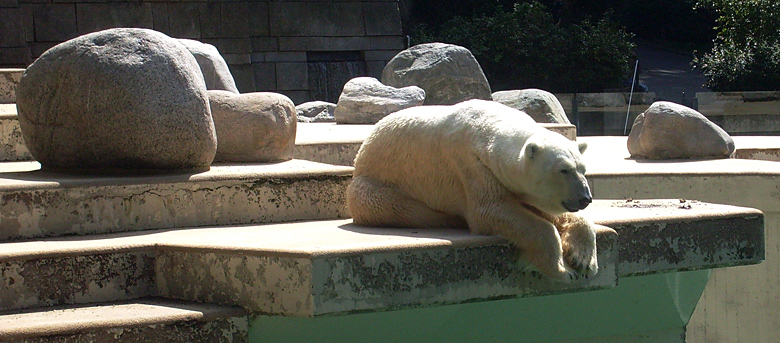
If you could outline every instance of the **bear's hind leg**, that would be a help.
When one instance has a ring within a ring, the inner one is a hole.
[[[450,215],[434,210],[417,200],[410,197],[404,192],[394,185],[365,176],[358,176],[353,179],[347,189],[347,206],[353,218],[353,222],[358,225],[389,227],[440,228],[467,228],[464,220],[457,216]]]

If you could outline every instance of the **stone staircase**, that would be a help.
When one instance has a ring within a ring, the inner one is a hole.
[[[642,201],[597,200],[583,213],[593,221],[616,229],[620,237],[605,231],[597,236],[600,270],[596,278],[564,284],[548,280],[517,260],[518,253],[501,238],[473,235],[461,230],[378,229],[353,225],[346,210],[344,191],[351,177],[351,160],[370,126],[300,125],[296,160],[273,164],[215,165],[208,172],[128,176],[80,176],[42,171],[20,148],[0,159],[0,342],[247,342],[255,316],[301,317],[305,318],[347,316],[356,314],[616,288],[620,278],[757,263],[763,259],[763,213],[752,209],[675,200]],[[571,135],[572,127],[554,128]],[[680,247],[697,247],[682,252]]]

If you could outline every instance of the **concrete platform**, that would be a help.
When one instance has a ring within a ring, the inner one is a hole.
[[[583,280],[567,285],[546,279],[516,262],[516,253],[502,238],[473,235],[463,230],[378,229],[355,226],[348,220],[317,221],[277,224],[153,231],[52,239],[0,244],[0,310],[16,310],[24,308],[154,296],[238,306],[260,313],[304,317],[434,306],[495,299],[565,293],[615,287],[620,277],[758,263],[763,259],[763,215],[757,210],[694,202],[682,204],[677,200],[631,203],[604,200],[595,202],[583,213],[596,222],[614,227],[620,237],[601,232],[598,239],[600,272],[594,280]]]
[[[322,164],[308,161],[293,160],[281,163],[249,165],[216,165],[206,172],[143,176],[96,176],[74,175],[36,170],[18,171],[37,167],[36,163],[14,163],[9,169],[16,171],[0,172],[0,241],[68,235],[78,235],[212,225],[229,225],[319,219],[347,218],[344,195],[345,189],[351,178],[352,168]]]
[[[60,342],[64,343],[77,342],[156,342],[165,336],[165,342],[214,342],[235,343],[248,341],[248,312],[241,308],[153,298],[144,298],[131,301],[59,307],[24,311],[11,314],[0,314],[0,339],[4,342]]]

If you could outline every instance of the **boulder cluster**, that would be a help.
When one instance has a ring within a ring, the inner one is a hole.
[[[417,45],[398,53],[384,68],[380,80],[370,77],[359,77],[346,82],[337,104],[317,101],[296,105],[284,95],[273,93],[239,93],[227,64],[214,46],[188,39],[175,39],[153,30],[121,28],[87,34],[55,46],[44,53],[26,70],[18,85],[17,104],[20,123],[26,143],[33,156],[46,169],[95,171],[118,170],[187,170],[208,168],[213,162],[271,162],[292,159],[297,122],[336,122],[342,124],[374,124],[389,114],[410,107],[426,105],[450,105],[473,99],[492,100],[524,112],[540,123],[570,123],[558,99],[551,93],[537,89],[492,92],[480,65],[468,49],[451,44],[435,43]],[[733,140],[722,129],[694,110],[669,102],[656,102],[636,119],[627,142],[632,157],[652,159],[728,157],[734,150]]]
[[[439,43],[431,43],[417,45],[400,52],[385,66],[380,80],[368,77],[358,77],[347,82],[337,104],[324,103],[320,101],[298,105],[298,120],[304,122],[334,121],[341,124],[374,124],[389,114],[409,107],[425,105],[450,105],[473,99],[493,100],[527,113],[538,122],[570,124],[562,106],[554,95],[546,91],[535,89],[496,92],[491,94],[490,86],[479,64],[469,50],[461,46]]]
[[[168,171],[206,169],[214,162],[270,162],[292,158],[296,124],[294,103],[281,94],[265,93],[240,94],[224,60],[214,46],[195,41],[175,39],[156,31],[145,29],[118,28],[87,34],[57,45],[47,51],[27,68],[19,83],[17,94],[17,105],[20,123],[25,141],[34,158],[46,169],[93,172],[144,170]]]

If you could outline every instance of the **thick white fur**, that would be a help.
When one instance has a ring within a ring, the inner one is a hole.
[[[425,106],[410,108],[390,115],[380,121],[360,149],[355,160],[354,178],[347,191],[347,204],[356,224],[372,226],[399,227],[467,227],[474,233],[502,236],[521,249],[524,257],[543,274],[564,281],[595,275],[598,269],[594,225],[586,220],[567,211],[566,205],[590,195],[581,154],[585,147],[543,128],[524,113],[491,101],[473,100],[450,106]]]

